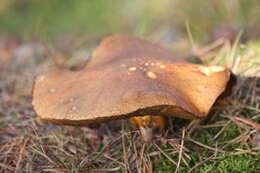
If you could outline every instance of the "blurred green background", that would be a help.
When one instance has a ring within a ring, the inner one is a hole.
[[[108,34],[119,33],[123,33],[155,40],[163,39],[172,41],[187,37],[186,24],[188,22],[194,39],[199,42],[205,42],[208,38],[208,34],[212,32],[218,25],[227,24],[239,30],[242,30],[248,39],[256,39],[260,34],[260,0],[212,0],[208,1],[202,0],[194,0],[190,1],[178,0],[113,0],[21,0],[1,0],[0,7],[0,35],[15,35],[22,38],[35,38],[47,41],[52,41],[59,37],[74,38],[79,38],[83,36],[96,37],[100,37]]]

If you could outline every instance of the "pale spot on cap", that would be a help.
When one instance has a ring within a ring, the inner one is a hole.
[[[77,110],[77,108],[78,107],[74,106],[70,109],[73,111]]]
[[[128,70],[130,71],[134,71],[138,68],[134,67],[128,67]]]
[[[149,78],[154,79],[158,78],[157,77],[155,73],[150,71],[149,71],[147,72],[146,73],[146,74]]]
[[[45,78],[45,76],[39,76],[38,79],[38,81],[43,81]]]
[[[53,89],[49,89],[49,93],[55,93],[56,91],[56,89],[52,88]]]
[[[166,66],[162,64],[159,66],[159,67],[163,69],[167,67]]]
[[[213,73],[220,72],[225,70],[225,68],[221,66],[211,66],[207,67],[203,66],[200,66],[198,69],[200,72],[207,76],[209,76]]]

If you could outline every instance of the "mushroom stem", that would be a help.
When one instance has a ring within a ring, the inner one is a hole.
[[[162,116],[158,116],[147,115],[143,116],[136,116],[129,118],[130,123],[135,127],[139,128],[141,135],[144,141],[148,142],[152,140],[153,136],[153,130],[158,128],[160,129],[164,129],[165,124],[164,122],[164,118]]]
[[[152,141],[153,137],[153,129],[148,127],[149,128],[145,127],[147,128],[144,127],[142,127],[139,129],[143,140],[146,142],[148,142]]]

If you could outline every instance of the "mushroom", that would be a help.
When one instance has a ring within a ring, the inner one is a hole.
[[[75,71],[61,70],[47,73],[37,76],[34,84],[32,105],[39,118],[44,121],[60,125],[87,125],[94,124],[116,119],[123,119],[130,118],[130,122],[139,128],[143,137],[148,142],[151,138],[151,129],[156,128],[164,128],[164,123],[163,116],[172,116],[187,119],[200,119],[207,116],[212,106],[217,99],[225,90],[231,74],[230,70],[221,66],[209,66],[193,64],[189,64],[176,59],[173,54],[157,45],[133,37],[121,35],[106,37],[94,52],[92,59],[88,62],[83,70]]]

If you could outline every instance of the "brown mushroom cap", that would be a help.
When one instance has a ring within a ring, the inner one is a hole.
[[[33,106],[40,119],[56,124],[75,125],[85,125],[115,119],[120,119],[132,116],[153,115],[174,116],[189,119],[203,118],[207,115],[211,107],[219,96],[225,89],[230,77],[230,71],[224,67],[218,66],[208,66],[189,64],[182,62],[176,62],[173,55],[169,52],[156,45],[132,37],[124,36],[113,36],[105,39],[95,51],[92,59],[84,70],[71,72],[66,70],[46,73],[37,77],[35,81],[33,92]]]

